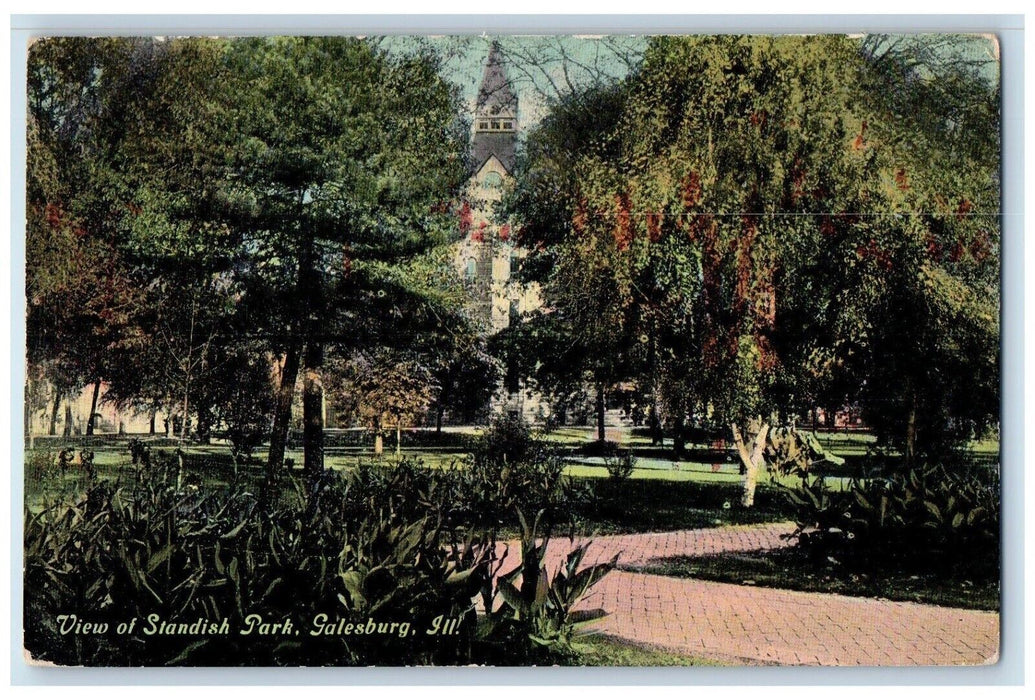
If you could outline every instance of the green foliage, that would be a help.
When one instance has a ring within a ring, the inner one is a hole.
[[[960,37],[826,37],[721,36],[652,38],[641,66],[619,85],[564,99],[529,137],[528,154],[507,211],[525,222],[526,274],[541,282],[551,318],[511,335],[516,346],[588,349],[589,365],[578,352],[558,364],[581,380],[591,367],[596,381],[634,380],[678,432],[691,421],[719,425],[777,411],[784,418],[857,400],[885,443],[914,458],[935,459],[994,421],[998,412],[998,220],[997,85],[956,59]],[[527,361],[524,374],[541,376],[550,364]]]
[[[764,455],[769,468],[781,475],[795,474],[804,477],[815,463],[825,461],[835,465],[843,465],[844,459],[826,451],[819,442],[814,434],[789,426],[778,426],[769,431]]]
[[[512,517],[516,509],[526,513],[544,512],[543,524],[547,526],[568,522],[575,508],[590,498],[588,492],[564,473],[566,464],[556,448],[533,433],[530,427],[520,417],[499,416],[475,448],[469,462],[455,473],[462,484],[461,490],[470,495],[463,501],[469,503],[474,522],[498,525]]]
[[[434,472],[407,461],[394,468],[366,467],[347,477],[327,472],[263,502],[242,487],[198,488],[182,470],[176,455],[155,452],[149,469],[137,470],[131,480],[91,482],[82,495],[65,496],[26,517],[25,646],[36,658],[62,664],[115,665],[330,665],[506,663],[532,653],[542,662],[554,662],[566,653],[566,613],[591,583],[574,571],[555,580],[548,616],[552,630],[562,633],[546,650],[530,637],[548,628],[478,625],[474,597],[496,595],[499,551],[492,531],[468,523],[469,509],[457,504],[467,485],[452,472]],[[171,623],[228,620],[230,635],[145,635],[142,631],[149,614]],[[332,623],[407,622],[410,634],[310,635],[320,618]],[[137,630],[133,634],[61,635],[58,616],[69,612],[89,621],[114,625],[137,617]],[[252,614],[271,624],[289,619],[300,635],[242,636]],[[459,620],[455,635],[427,635],[437,618]]]
[[[329,384],[332,393],[340,398],[340,410],[344,419],[357,422],[379,434],[390,428],[409,424],[426,412],[437,388],[428,369],[419,361],[387,348],[378,348],[368,352],[357,352],[347,362],[333,363],[330,374],[334,375]]]
[[[785,496],[797,511],[799,543],[819,558],[830,556],[840,561],[851,561],[856,566],[874,568],[886,563],[915,570],[933,570],[953,573],[970,572],[987,577],[996,577],[998,570],[1000,493],[997,475],[982,468],[957,472],[940,467],[913,468],[906,473],[891,478],[854,479],[844,490],[832,490],[823,478],[803,479],[798,487],[784,489]]]
[[[600,451],[609,476],[613,481],[622,482],[629,478],[636,467],[636,458],[631,449],[620,449],[617,444],[606,441]]]
[[[495,585],[495,595],[487,606],[489,612],[484,622],[489,637],[499,639],[505,644],[526,639],[534,643],[531,647],[526,646],[527,658],[510,658],[509,663],[535,663],[550,657],[548,652],[564,657],[573,654],[572,643],[576,635],[576,624],[572,614],[574,605],[601,579],[617,565],[618,554],[609,562],[579,568],[589,545],[583,544],[570,551],[556,574],[550,578],[545,562],[550,541],[549,530],[540,533],[540,525],[545,512],[540,510],[530,524],[519,508],[521,562],[507,573],[500,574]],[[499,607],[495,607],[496,598],[502,599]]]
[[[24,474],[26,488],[31,490],[38,489],[41,484],[45,482],[56,466],[56,454],[50,451],[36,450],[28,453],[26,457]]]
[[[443,251],[456,233],[449,203],[466,178],[464,151],[467,136],[457,91],[439,76],[437,58],[424,50],[403,56],[389,55],[373,40],[342,37],[273,37],[261,39],[44,39],[34,44],[29,57],[29,236],[27,271],[29,358],[36,372],[62,391],[75,391],[86,382],[107,381],[111,400],[125,406],[192,413],[203,441],[216,421],[228,428],[242,456],[250,451],[270,410],[252,389],[264,379],[239,361],[242,353],[268,368],[282,353],[317,375],[326,349],[347,358],[356,347],[445,344],[459,314],[455,291],[441,281],[449,265]],[[275,410],[274,452],[283,452],[290,400]],[[418,336],[435,336],[435,343],[417,343]],[[293,390],[295,375],[282,382]]]

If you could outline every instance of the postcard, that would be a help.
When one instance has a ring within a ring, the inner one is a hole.
[[[1000,60],[995,36],[952,34],[478,36],[44,37],[30,42],[27,66],[25,452],[23,647],[28,664],[64,666],[978,666],[996,663],[1000,650]]]

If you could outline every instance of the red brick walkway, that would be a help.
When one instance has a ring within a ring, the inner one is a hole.
[[[609,615],[591,624],[591,629],[633,641],[699,657],[749,664],[885,666],[941,665],[972,665],[994,663],[998,657],[999,616],[995,613],[827,594],[799,592],[701,581],[614,570],[595,586],[578,608],[585,610],[604,609]],[[620,565],[643,564],[654,558],[776,548],[788,544],[779,536],[793,530],[789,523],[595,538],[584,563],[606,560],[621,551]],[[572,544],[562,539],[552,541],[547,565],[553,571]]]

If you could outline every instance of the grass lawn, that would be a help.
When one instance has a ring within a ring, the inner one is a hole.
[[[631,479],[620,482],[604,478],[579,478],[578,482],[590,486],[595,497],[579,507],[573,513],[580,531],[587,534],[621,534],[643,532],[659,532],[789,520],[792,512],[780,493],[761,485],[756,494],[756,506],[751,509],[739,508],[740,484],[709,481],[676,481],[657,479]]]
[[[788,520],[791,512],[781,496],[761,481],[756,499],[756,507],[749,510],[738,508],[741,487],[735,464],[723,464],[718,472],[709,465],[643,459],[631,479],[616,481],[608,478],[605,467],[587,458],[571,465],[567,473],[594,496],[576,508],[572,515],[579,531],[585,534],[613,534],[713,527],[725,525]],[[225,445],[187,447],[186,472],[200,476],[204,486],[227,487],[234,479],[233,465]],[[38,510],[47,498],[85,489],[85,476],[80,469],[71,468],[63,475],[52,469],[41,482],[26,483],[26,503],[31,510]],[[128,451],[123,445],[94,449],[98,478],[104,480],[135,479],[136,468],[129,463]],[[458,452],[403,451],[403,457],[419,457],[429,468],[446,468],[465,456]],[[372,461],[372,455],[353,451],[348,453],[327,453],[326,462],[329,468],[348,471],[360,463]],[[239,469],[238,480],[260,486],[265,454],[258,453],[252,463]],[[299,468],[302,463],[302,453],[290,450],[287,454]],[[386,453],[380,462],[390,466],[400,459],[392,453]]]
[[[975,581],[933,573],[922,574],[884,569],[869,573],[855,572],[828,561],[818,562],[795,548],[746,554],[728,554],[697,557],[675,557],[628,569],[634,571],[670,576],[766,587],[923,603],[980,610],[999,610],[999,580]]]
[[[726,665],[716,661],[681,655],[665,650],[636,644],[627,641],[604,635],[588,635],[579,639],[574,645],[579,656],[579,665],[590,666],[620,666],[629,667],[650,666],[654,667],[695,666],[721,666]]]
[[[595,496],[572,513],[580,533],[612,534],[661,531],[790,520],[792,512],[768,475],[761,476],[754,509],[740,509],[741,478],[737,462],[725,460],[715,463],[666,460],[657,448],[651,449],[648,437],[635,438],[643,444],[631,477],[622,481],[611,480],[601,458],[576,455],[568,457],[567,474],[592,490]],[[186,446],[188,470],[200,476],[204,485],[225,486],[234,480],[233,467],[226,444]],[[94,449],[99,479],[133,478],[134,468],[130,466],[126,442],[114,440]],[[448,448],[404,448],[398,457],[390,445],[386,445],[386,453],[377,461],[389,466],[404,458],[419,458],[428,468],[447,468],[464,460],[465,452]],[[84,475],[72,468],[63,477],[50,470],[42,483],[26,483],[27,502],[31,509],[40,506],[45,494],[53,494],[81,488]],[[376,460],[368,448],[328,448],[324,459],[328,469],[349,470]],[[574,445],[591,441],[596,436],[592,428],[561,428],[549,434],[553,440]],[[250,465],[239,470],[238,480],[261,482],[265,451],[256,452]],[[861,446],[872,440],[870,436],[856,433],[822,434],[839,443],[850,441]],[[838,473],[825,476],[830,487],[844,487],[849,480]],[[299,470],[304,460],[300,449],[286,452]],[[787,486],[797,482],[797,476],[775,479]]]

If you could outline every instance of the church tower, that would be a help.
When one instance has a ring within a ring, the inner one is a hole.
[[[464,237],[460,252],[460,264],[471,295],[476,317],[488,332],[496,332],[509,325],[511,314],[520,311],[512,298],[514,290],[510,284],[511,264],[516,254],[513,246],[511,228],[507,223],[497,220],[495,209],[502,196],[504,185],[512,179],[515,166],[518,116],[518,99],[509,81],[500,47],[495,41],[489,52],[475,106],[471,147],[470,178],[467,185],[461,220]]]
[[[458,248],[457,263],[470,295],[473,314],[488,334],[496,333],[507,327],[523,313],[534,310],[541,305],[537,287],[523,285],[512,279],[512,272],[525,253],[515,245],[511,223],[501,219],[496,210],[504,189],[514,176],[519,119],[518,98],[507,75],[505,58],[497,42],[492,42],[475,103],[472,128],[470,174],[461,216],[463,239]],[[523,416],[530,421],[541,420],[546,406],[539,398],[516,383],[500,387],[489,408],[492,413],[506,412]]]
[[[493,42],[484,71],[476,102],[472,148],[473,166],[476,173],[491,158],[496,158],[509,176],[513,173],[515,162],[515,150],[517,134],[518,100],[507,77],[498,42]]]

